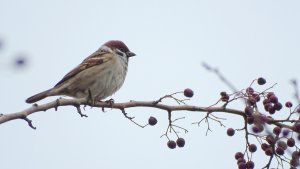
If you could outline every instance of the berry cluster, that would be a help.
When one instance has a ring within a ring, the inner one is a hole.
[[[282,110],[283,106],[279,100],[275,93],[266,91],[262,92],[256,92],[250,85],[242,94],[242,98],[246,100],[246,105],[244,109],[246,123],[245,129],[247,129],[249,124],[252,128],[252,132],[245,130],[247,137],[247,145],[245,153],[237,152],[235,156],[239,169],[250,169],[254,168],[254,163],[255,162],[251,161],[252,155],[250,156],[248,155],[257,151],[257,144],[250,144],[248,138],[250,136],[254,136],[259,141],[262,151],[264,151],[265,155],[270,157],[270,160],[266,166],[270,166],[272,161],[273,157],[277,157],[278,164],[283,165],[282,163],[285,162],[289,163],[291,169],[297,168],[299,165],[300,149],[296,146],[296,142],[294,138],[296,134],[293,133],[300,133],[300,123],[295,120],[290,119],[293,113],[291,110],[293,103],[289,101],[285,103],[285,107],[291,109],[285,122],[290,122],[294,123],[292,127],[287,127],[283,125],[279,125],[275,122],[273,117],[276,112]],[[269,131],[263,132],[267,125],[273,125],[274,123],[276,127],[274,127],[272,132]],[[227,136],[232,136],[235,134],[235,130],[231,128],[227,128]],[[224,101],[224,100],[228,101],[230,99],[225,97],[229,96],[225,92],[221,92],[221,100]],[[264,85],[267,81],[263,78],[258,78],[256,82],[260,85]],[[259,111],[259,103],[261,99],[263,100],[262,105],[266,113]],[[293,152],[289,159],[287,155],[286,151]],[[300,140],[300,135],[298,135],[297,140]],[[247,154],[247,158],[245,160],[244,155]]]

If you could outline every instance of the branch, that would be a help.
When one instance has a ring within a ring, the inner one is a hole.
[[[80,106],[90,106],[94,107],[107,108],[118,109],[122,110],[126,108],[139,107],[150,107],[173,112],[176,111],[183,111],[206,112],[224,112],[237,115],[244,116],[244,112],[240,110],[221,107],[203,107],[188,105],[168,105],[160,103],[157,103],[153,101],[132,101],[121,103],[113,103],[113,104],[105,102],[95,102],[93,103],[89,102],[85,99],[61,99],[63,98],[44,104],[38,105],[34,103],[31,107],[19,112],[12,113],[8,114],[4,114],[0,115],[0,124],[13,120],[20,119],[25,120],[29,123],[27,116],[37,112],[46,111],[53,108],[57,110],[58,107],[65,106],[74,106],[79,114],[83,117],[87,116],[81,113]],[[30,122],[31,126],[33,124]]]

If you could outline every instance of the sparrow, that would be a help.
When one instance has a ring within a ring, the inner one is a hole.
[[[102,45],[100,48],[85,59],[76,67],[68,73],[52,88],[32,96],[25,100],[28,103],[33,103],[43,99],[50,96],[57,96],[61,95],[68,96],[75,98],[90,98],[94,100],[100,101],[112,95],[117,91],[118,91],[123,84],[127,73],[128,65],[129,58],[136,55],[135,53],[131,52],[127,46],[121,41],[117,40],[110,40]]]

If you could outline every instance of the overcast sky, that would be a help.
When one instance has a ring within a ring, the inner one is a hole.
[[[31,0],[22,1],[12,0],[0,0],[0,40],[3,44],[0,49],[1,103],[1,113],[11,113],[30,107],[24,100],[28,97],[41,91],[51,88],[69,71],[108,40],[117,39],[124,41],[137,56],[130,60],[129,71],[124,85],[113,97],[116,102],[135,100],[155,100],[162,96],[191,87],[195,92],[195,97],[186,103],[201,106],[209,106],[218,99],[220,90],[231,91],[215,75],[206,71],[200,64],[204,61],[217,68],[239,89],[246,88],[253,79],[262,76],[266,78],[269,86],[278,83],[274,90],[283,102],[292,99],[293,90],[289,81],[293,78],[299,79],[300,47],[300,0],[283,0],[209,0],[163,1],[159,0],[145,1],[134,0],[122,1],[113,0],[107,1],[65,1],[53,0],[49,1]],[[80,118],[74,107],[62,107],[55,111],[39,112],[29,117],[38,130],[31,130],[24,121],[18,120],[1,125],[0,158],[2,169],[28,168],[33,169],[47,169],[60,168],[69,169],[92,168],[118,169],[123,168],[141,169],[166,168],[179,169],[183,167],[191,169],[198,168],[236,168],[236,162],[233,157],[236,151],[244,151],[244,132],[239,132],[232,138],[226,137],[226,129],[213,122],[210,123],[213,132],[205,137],[206,125],[197,126],[190,123],[200,120],[205,114],[190,112],[175,112],[174,118],[185,116],[184,120],[177,123],[191,132],[179,134],[186,139],[186,147],[171,150],[166,146],[167,138],[160,138],[167,126],[167,115],[165,111],[146,108],[127,109],[128,114],[136,117],[137,122],[146,123],[149,116],[157,116],[158,126],[141,129],[123,117],[119,110],[107,110],[105,114],[96,108],[86,108],[87,118]],[[242,128],[242,118],[222,114],[218,115],[227,119],[225,123],[227,127]],[[14,58],[21,55],[26,57],[28,65],[25,69],[16,70],[9,66]],[[259,168],[268,161],[260,150],[253,158]],[[44,103],[55,100],[56,96],[39,102]],[[237,104],[233,108],[243,108]],[[260,86],[257,90],[265,89]],[[169,104],[176,104],[170,100]],[[176,137],[171,135],[172,140]]]

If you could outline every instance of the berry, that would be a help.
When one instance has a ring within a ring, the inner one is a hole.
[[[247,101],[248,104],[253,106],[254,104],[255,106],[256,100],[256,99],[252,97],[249,97]]]
[[[229,100],[229,95],[225,92],[224,91],[220,93],[221,97],[221,101],[226,102]]]
[[[251,116],[252,115],[254,111],[252,107],[250,106],[246,106],[244,111],[247,116]]]
[[[272,135],[268,135],[266,138],[266,141],[271,145],[275,143],[275,139]]]
[[[254,122],[254,117],[253,116],[249,116],[248,118],[247,116],[247,123],[249,124],[253,124]]]
[[[273,96],[269,96],[271,97],[269,98],[271,103],[277,103],[278,102],[278,98],[274,95],[272,95]]]
[[[15,65],[18,67],[22,67],[26,64],[26,60],[23,56],[19,56],[19,57],[15,59]]]
[[[262,150],[266,151],[270,146],[266,143],[265,143],[261,144],[261,146]]]
[[[246,90],[246,92],[248,95],[252,95],[254,93],[254,89],[250,87],[249,86]]]
[[[264,129],[263,125],[255,125],[252,127],[252,131],[255,133],[259,133],[263,131]]]
[[[263,105],[265,106],[264,107],[265,111],[269,111],[269,108],[273,106],[272,105],[271,103],[267,103]]]
[[[235,134],[235,130],[232,128],[228,128],[227,131],[227,135],[229,136],[233,136]]]
[[[241,152],[237,152],[235,155],[235,159],[238,160],[239,158],[243,158],[244,156],[245,155]]]
[[[242,162],[238,164],[238,169],[246,169],[246,163]]]
[[[293,129],[297,132],[300,132],[300,122],[298,122],[293,125]]]
[[[150,116],[148,120],[148,124],[152,126],[156,125],[157,123],[157,119],[155,117],[151,116]]]
[[[270,103],[271,103],[269,99],[264,99],[263,102],[264,105]]]
[[[257,82],[259,85],[263,85],[267,82],[266,81],[264,78],[260,77],[259,77],[257,81]]]
[[[278,102],[274,104],[274,108],[278,111],[282,109],[283,106],[282,105],[280,102]]]
[[[290,147],[296,146],[295,145],[295,140],[293,138],[289,138],[287,141],[287,145]]]
[[[284,149],[281,147],[277,147],[276,150],[275,150],[278,155],[283,155],[284,153]]]
[[[271,114],[274,114],[276,110],[277,109],[273,106],[269,106],[268,108],[268,112]]]
[[[284,141],[280,140],[277,142],[277,146],[283,148],[283,150],[286,150],[287,149],[287,145]]]
[[[258,147],[254,144],[250,144],[249,147],[249,151],[252,153],[256,152],[257,148]]]
[[[281,132],[281,128],[277,126],[278,127],[273,128],[273,133],[277,135],[279,135]]]
[[[270,97],[274,95],[274,96],[276,95],[272,92],[270,92],[267,94],[267,98],[270,99]]]
[[[291,108],[292,106],[292,102],[289,101],[285,103],[285,105],[287,108]]]
[[[254,167],[254,162],[252,161],[248,161],[246,164],[247,168],[249,169],[253,169]]]
[[[244,158],[240,158],[237,160],[237,164],[242,163],[246,163],[246,160]]]
[[[184,91],[184,94],[185,96],[190,98],[193,97],[194,93],[192,89],[188,88],[187,87]]]
[[[269,156],[273,155],[273,151],[271,147],[270,147],[266,149],[265,152],[266,155]]]
[[[283,135],[283,136],[287,137],[289,135],[290,131],[291,130],[285,129],[284,129],[282,133]]]
[[[184,147],[185,143],[185,140],[182,138],[178,138],[176,141],[177,146],[180,147]]]
[[[172,140],[170,140],[167,142],[167,146],[171,149],[177,148],[176,147],[176,142]]]
[[[257,101],[255,102],[258,102],[260,101],[260,97],[259,94],[254,93],[253,95],[252,93],[252,97]]]

